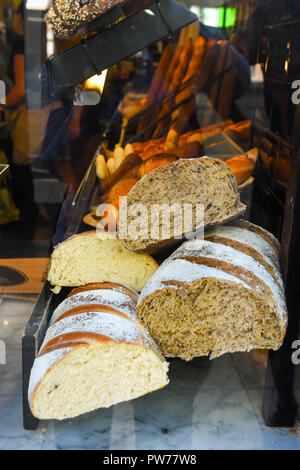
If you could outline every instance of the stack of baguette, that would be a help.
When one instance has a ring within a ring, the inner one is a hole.
[[[176,48],[172,51],[172,45],[168,44],[164,50],[150,86],[146,99],[141,101],[139,111],[145,111],[139,117],[138,133],[143,132],[143,139],[155,139],[163,135],[168,128],[179,135],[185,131],[195,114],[197,109],[195,96],[198,91],[205,91],[212,106],[207,107],[202,117],[202,125],[209,125],[213,118],[213,112],[217,112],[218,118],[224,121],[229,119],[235,91],[235,65],[243,61],[235,49],[228,41],[217,41],[213,39],[206,40],[203,36],[199,36],[199,23],[194,23],[192,31],[187,28],[182,32]],[[156,121],[156,125],[150,124]]]

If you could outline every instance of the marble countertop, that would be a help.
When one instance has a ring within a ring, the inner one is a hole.
[[[170,384],[165,388],[130,402],[122,403],[107,409],[101,409],[71,420],[57,421],[40,421],[37,431],[25,431],[22,425],[21,340],[25,326],[33,308],[33,303],[1,298],[0,308],[0,343],[5,345],[6,359],[4,364],[0,363],[0,449],[103,449],[107,450],[126,449],[167,450],[187,449],[300,449],[300,433],[294,430],[269,428],[265,426],[260,412],[263,393],[266,354],[261,352],[230,354],[211,361],[206,358],[199,358],[187,363],[177,359],[170,362]]]

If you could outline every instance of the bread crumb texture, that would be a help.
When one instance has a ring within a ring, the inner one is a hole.
[[[58,245],[54,250],[51,257],[51,262],[48,277],[49,282],[55,286],[80,286],[95,282],[110,281],[124,284],[140,292],[147,281],[154,273],[157,268],[157,264],[150,256],[144,255],[127,250],[118,238],[107,238],[101,239],[96,231],[92,231],[74,236]]]
[[[225,163],[208,157],[180,160],[153,170],[147,173],[142,179],[138,181],[128,194],[126,200],[121,203],[119,214],[119,227],[121,231],[125,220],[128,229],[123,241],[126,247],[132,250],[144,252],[153,252],[170,240],[184,238],[182,224],[178,225],[173,214],[170,218],[170,229],[168,237],[164,236],[163,222],[163,214],[159,214],[160,220],[156,220],[152,217],[153,207],[157,204],[166,204],[170,206],[178,203],[183,209],[185,204],[192,204],[192,232],[202,228],[221,224],[242,214],[247,207],[241,203],[237,185],[234,175]],[[137,204],[144,204],[147,208],[147,221],[140,217],[139,223],[141,227],[149,226],[147,230],[141,230],[140,235],[134,231],[131,235],[130,227],[135,224],[136,216],[132,208]],[[203,205],[204,215],[204,220],[198,221],[196,208]],[[153,237],[153,222],[160,228]]]
[[[154,351],[137,345],[94,342],[92,345],[82,344],[67,350],[62,359],[50,367],[29,398],[33,415],[40,419],[55,419],[60,420],[77,416],[99,408],[104,408],[118,403],[136,398],[165,386],[168,382],[167,374],[169,365]],[[40,362],[45,361],[45,357],[58,352],[58,350],[36,359],[32,373],[31,382],[35,382],[36,371],[41,368]]]
[[[260,237],[258,228],[251,224],[248,229],[234,227],[217,229],[207,234],[210,241],[195,240],[186,242],[174,252],[170,258],[162,264],[140,294],[137,310],[137,316],[149,331],[165,356],[190,360],[195,357],[209,355],[214,358],[228,352],[249,351],[256,348],[277,350],[283,342],[287,325],[287,313],[285,301],[284,288],[280,274],[276,250],[270,243],[266,242],[265,233]],[[244,243],[234,243],[234,239],[239,239]],[[264,263],[259,262],[264,255]],[[249,249],[244,252],[246,243]]]

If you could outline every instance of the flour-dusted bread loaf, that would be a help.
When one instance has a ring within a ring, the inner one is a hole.
[[[120,402],[130,400],[163,387],[168,383],[168,365],[146,330],[136,319],[135,312],[137,295],[129,288],[112,283],[97,283],[75,290],[57,308],[54,312],[45,337],[31,371],[28,394],[29,402],[33,415],[40,419],[60,419],[71,418],[102,407],[107,407]]]
[[[198,229],[220,224],[238,216],[247,208],[240,201],[237,183],[233,174],[228,166],[223,162],[207,157],[202,158],[179,160],[151,171],[138,181],[121,203],[119,213],[119,232],[125,247],[134,251],[150,253],[172,244],[187,235],[183,229],[187,227],[184,218],[187,205],[192,209],[192,219],[190,216],[190,229],[192,233]],[[204,216],[200,221],[197,212],[202,207],[204,211]],[[176,218],[180,211],[185,222],[178,223]],[[175,208],[174,212],[170,211],[173,206]],[[162,208],[163,203],[168,209]],[[159,205],[162,210],[156,210]],[[134,229],[138,224],[138,230]]]
[[[281,345],[286,331],[287,319],[284,290],[278,259],[278,241],[268,232],[250,223],[240,220],[231,225],[222,226],[208,232],[203,240],[191,240],[184,243],[162,264],[146,285],[138,299],[137,316],[149,331],[165,356],[178,357],[188,360],[198,356],[209,355],[212,359],[228,352],[249,351],[255,348],[278,349]]]
[[[51,257],[50,268],[48,274],[48,279],[53,286],[79,286],[88,284],[92,282],[110,281],[124,284],[140,292],[147,281],[152,275],[158,267],[157,263],[149,256],[135,253],[125,248],[120,240],[112,235],[99,231],[89,231],[69,238],[55,247]]]
[[[68,311],[81,305],[100,304],[105,307],[121,309],[123,313],[133,318],[136,318],[136,305],[138,298],[137,292],[124,285],[110,282],[103,282],[99,283],[91,283],[85,286],[82,286],[72,290],[64,300],[57,306],[52,315],[50,322],[51,324],[57,320]]]

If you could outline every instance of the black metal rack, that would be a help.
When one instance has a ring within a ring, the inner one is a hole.
[[[91,76],[98,73],[164,37],[171,35],[181,28],[197,20],[197,16],[181,4],[172,0],[153,1],[148,6],[126,17],[126,10],[122,12],[122,7],[117,7],[106,13],[104,19],[99,18],[103,29],[103,22],[111,26],[85,39],[70,49],[48,60],[47,65],[48,85],[50,89],[58,85],[72,86],[82,82]],[[120,15],[124,17],[117,24],[110,25]]]

